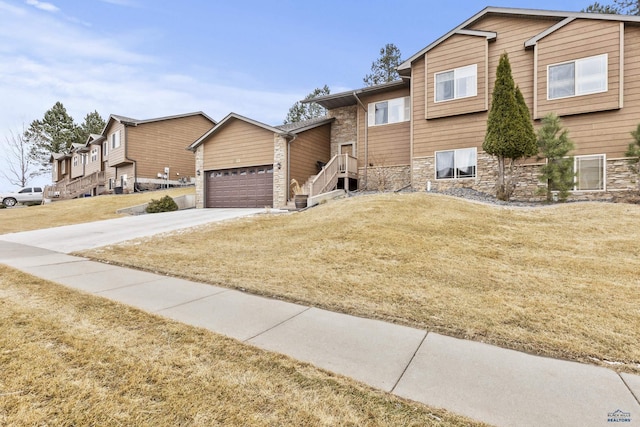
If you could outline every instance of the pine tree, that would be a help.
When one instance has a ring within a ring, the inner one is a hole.
[[[363,79],[366,86],[371,86],[389,82],[399,79],[399,75],[396,69],[401,64],[401,53],[398,47],[393,44],[387,44],[382,48],[380,50],[380,57],[371,64],[371,74],[367,74]]]
[[[66,109],[61,102],[57,102],[54,106],[46,112],[42,120],[34,120],[24,134],[25,139],[32,145],[30,157],[41,166],[40,172],[44,173],[49,170],[49,161],[51,153],[59,153],[68,152],[73,143],[85,143],[80,132],[72,117],[67,113]]]
[[[637,182],[638,189],[640,192],[640,123],[636,130],[631,132],[632,137],[634,138],[634,142],[629,144],[628,149],[625,153],[625,156],[630,157],[629,163],[632,171],[637,174],[636,182]]]
[[[530,114],[520,90],[515,86],[507,53],[502,53],[496,73],[496,79],[492,96],[492,102],[487,121],[487,131],[482,147],[485,152],[498,158],[498,166],[497,198],[501,200],[509,200],[513,189],[511,181],[515,161],[522,158],[531,156],[537,153],[536,137],[532,126]],[[505,167],[505,161],[509,159],[509,172],[508,177]]]
[[[559,200],[565,201],[574,183],[573,157],[567,156],[569,152],[574,149],[574,144],[569,138],[567,129],[563,129],[560,118],[555,113],[550,113],[542,119],[542,125],[537,134],[537,144],[542,156],[547,159],[547,163],[541,168],[541,172],[540,181],[547,183],[546,192],[546,198],[549,202],[553,200],[553,191],[558,191]]]
[[[614,14],[631,15],[640,16],[640,0],[613,0],[613,4],[609,5],[603,5],[598,2],[594,2],[586,8],[581,11],[585,12],[593,13]]]
[[[96,110],[95,112],[89,113],[85,116],[84,122],[80,125],[82,140],[86,142],[86,140],[90,134],[101,134],[101,133],[106,125],[105,121]]]
[[[303,103],[298,101],[290,108],[284,122],[286,124],[294,123],[326,115],[326,109],[315,103]],[[303,99],[308,100],[316,97],[330,94],[330,89],[326,84],[321,88],[317,88],[312,92]]]

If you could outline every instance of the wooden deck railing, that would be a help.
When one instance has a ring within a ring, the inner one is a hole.
[[[340,154],[333,157],[322,169],[314,179],[310,182],[309,195],[310,197],[330,191],[336,187],[339,177],[342,176],[347,177],[351,175],[357,175],[357,159],[347,154]]]
[[[82,177],[70,182],[62,182],[54,184],[45,188],[45,197],[50,198],[69,199],[77,197],[105,183],[105,175],[104,171],[99,171],[87,176]]]

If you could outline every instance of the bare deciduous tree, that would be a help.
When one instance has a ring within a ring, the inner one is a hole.
[[[25,130],[19,133],[9,132],[9,135],[5,137],[4,146],[2,152],[4,153],[6,166],[0,172],[5,179],[13,185],[23,187],[27,186],[29,180],[38,175],[37,164],[30,155],[31,149],[31,145],[29,141],[25,136]]]

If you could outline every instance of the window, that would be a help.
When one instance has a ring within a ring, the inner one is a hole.
[[[25,188],[18,192],[18,194],[29,193],[33,192],[31,187],[26,187],[28,188]]]
[[[606,162],[605,155],[587,155],[585,156],[574,156],[574,170],[576,174],[574,190],[578,191],[599,190],[605,190],[605,166]]]
[[[73,158],[73,166],[76,167],[78,166],[78,155],[74,155]]]
[[[607,92],[607,67],[608,55],[604,54],[561,64],[551,65],[548,68],[548,99],[554,99],[603,92]]]
[[[474,96],[477,96],[477,64],[467,66],[448,71],[435,74],[435,102],[438,102]]]
[[[410,120],[410,97],[402,97],[374,103],[370,103],[368,106],[368,126],[374,126],[401,122]]]
[[[115,131],[111,136],[111,149],[115,149],[119,147],[120,147],[120,131]]]
[[[105,142],[103,144],[103,155],[106,159],[106,157],[108,153],[108,144],[109,143]]]
[[[91,159],[90,157],[91,162],[96,162],[98,157],[98,148],[96,147],[91,150]]]
[[[447,179],[468,178],[472,178],[476,176],[477,153],[477,148],[470,148],[466,149],[462,149],[436,152],[436,179]]]

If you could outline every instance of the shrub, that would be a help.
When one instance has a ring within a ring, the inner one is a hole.
[[[146,208],[146,213],[155,213],[175,211],[179,209],[177,203],[169,196],[167,195],[158,200],[152,199],[148,204]]]

